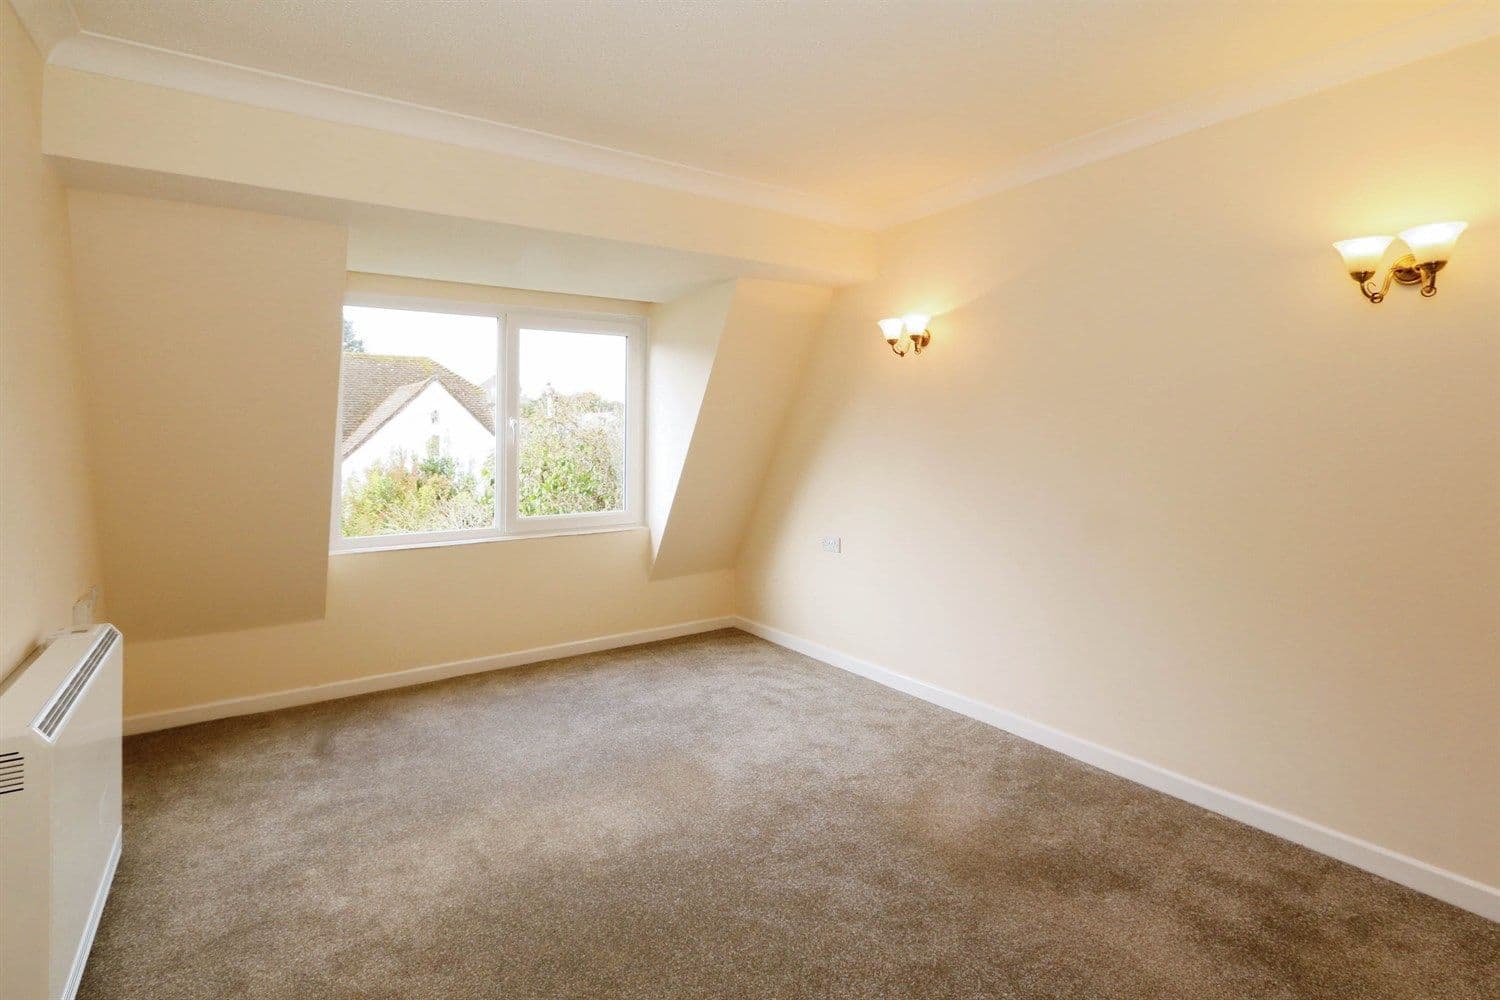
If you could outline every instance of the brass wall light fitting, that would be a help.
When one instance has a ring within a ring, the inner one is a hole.
[[[1389,236],[1368,236],[1339,241],[1333,244],[1343,259],[1346,269],[1369,301],[1377,304],[1383,301],[1393,281],[1403,285],[1420,285],[1423,298],[1436,295],[1436,275],[1447,263],[1457,239],[1467,226],[1465,221],[1426,224],[1403,231],[1398,235],[1409,251],[1398,258],[1389,266],[1381,283],[1377,285],[1373,280],[1388,249],[1397,238]]]
[[[929,315],[912,313],[902,317],[894,317],[881,320],[879,324],[883,337],[896,355],[903,358],[908,353],[919,354],[930,344],[931,336],[928,325],[930,319]]]

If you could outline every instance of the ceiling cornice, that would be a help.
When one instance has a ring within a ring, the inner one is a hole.
[[[918,196],[875,218],[875,225],[882,229],[924,218],[1051,176],[1389,70],[1500,34],[1500,5],[1482,0],[1454,4],[1422,17],[1395,25],[1378,34],[1284,65],[1249,82],[1190,99],[1146,115],[1072,139],[1021,158],[1003,168]]]
[[[87,31],[79,31],[54,45],[47,60],[51,65],[339,123],[375,129],[656,186],[855,229],[871,229],[869,218],[813,195],[664,160],[467,115],[209,59]]]
[[[899,202],[880,212],[868,212],[803,192],[471,116],[191,55],[81,30],[70,0],[11,0],[27,29],[50,64],[323,120],[402,134],[641,183],[855,229],[883,229],[937,214],[1023,185],[1394,68],[1500,34],[1500,7],[1487,0],[1465,0],[1351,43],[1283,65],[1269,73],[1049,147],[988,172]]]

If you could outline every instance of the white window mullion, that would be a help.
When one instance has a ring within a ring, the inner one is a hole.
[[[494,502],[495,508],[494,527],[497,533],[504,535],[510,530],[505,512],[505,471],[507,464],[505,455],[506,401],[509,397],[507,389],[510,368],[507,362],[507,331],[505,314],[497,312],[495,316],[498,330],[494,414],[495,439],[494,478]]]
[[[504,380],[502,432],[500,438],[504,443],[504,491],[496,497],[501,506],[502,530],[508,534],[514,533],[518,526],[519,424],[519,341],[518,330],[509,313],[501,317],[502,340],[504,355]]]
[[[644,523],[646,496],[646,448],[645,425],[646,406],[645,395],[647,352],[647,325],[643,321],[628,334],[626,411],[625,415],[626,439],[626,493],[625,498],[627,518],[632,523]]]

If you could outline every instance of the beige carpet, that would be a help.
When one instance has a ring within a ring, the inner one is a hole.
[[[125,853],[79,996],[87,998],[208,998],[1165,997],[1474,998],[1495,996],[1500,957],[1498,926],[1277,839],[732,630],[698,637],[133,738],[126,743]]]

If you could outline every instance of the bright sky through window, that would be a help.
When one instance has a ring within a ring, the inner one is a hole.
[[[431,358],[475,383],[482,383],[496,372],[493,318],[351,306],[344,311],[370,354],[420,354]],[[529,364],[521,368],[521,394],[530,398],[539,394],[550,379],[556,391],[567,394],[591,390],[613,401],[623,401],[625,343],[617,338],[604,338],[583,334],[549,331],[532,333],[525,338]],[[414,329],[423,331],[415,337]]]
[[[495,374],[497,361],[496,322],[493,317],[421,312],[370,307],[346,306],[343,314],[354,326],[355,335],[362,340],[366,353],[390,355],[417,355],[429,357],[477,385]]]
[[[537,397],[549,382],[555,391],[565,395],[583,392],[595,392],[605,399],[617,402],[624,402],[627,343],[622,337],[554,331],[521,330],[523,361],[519,371],[521,396]]]

